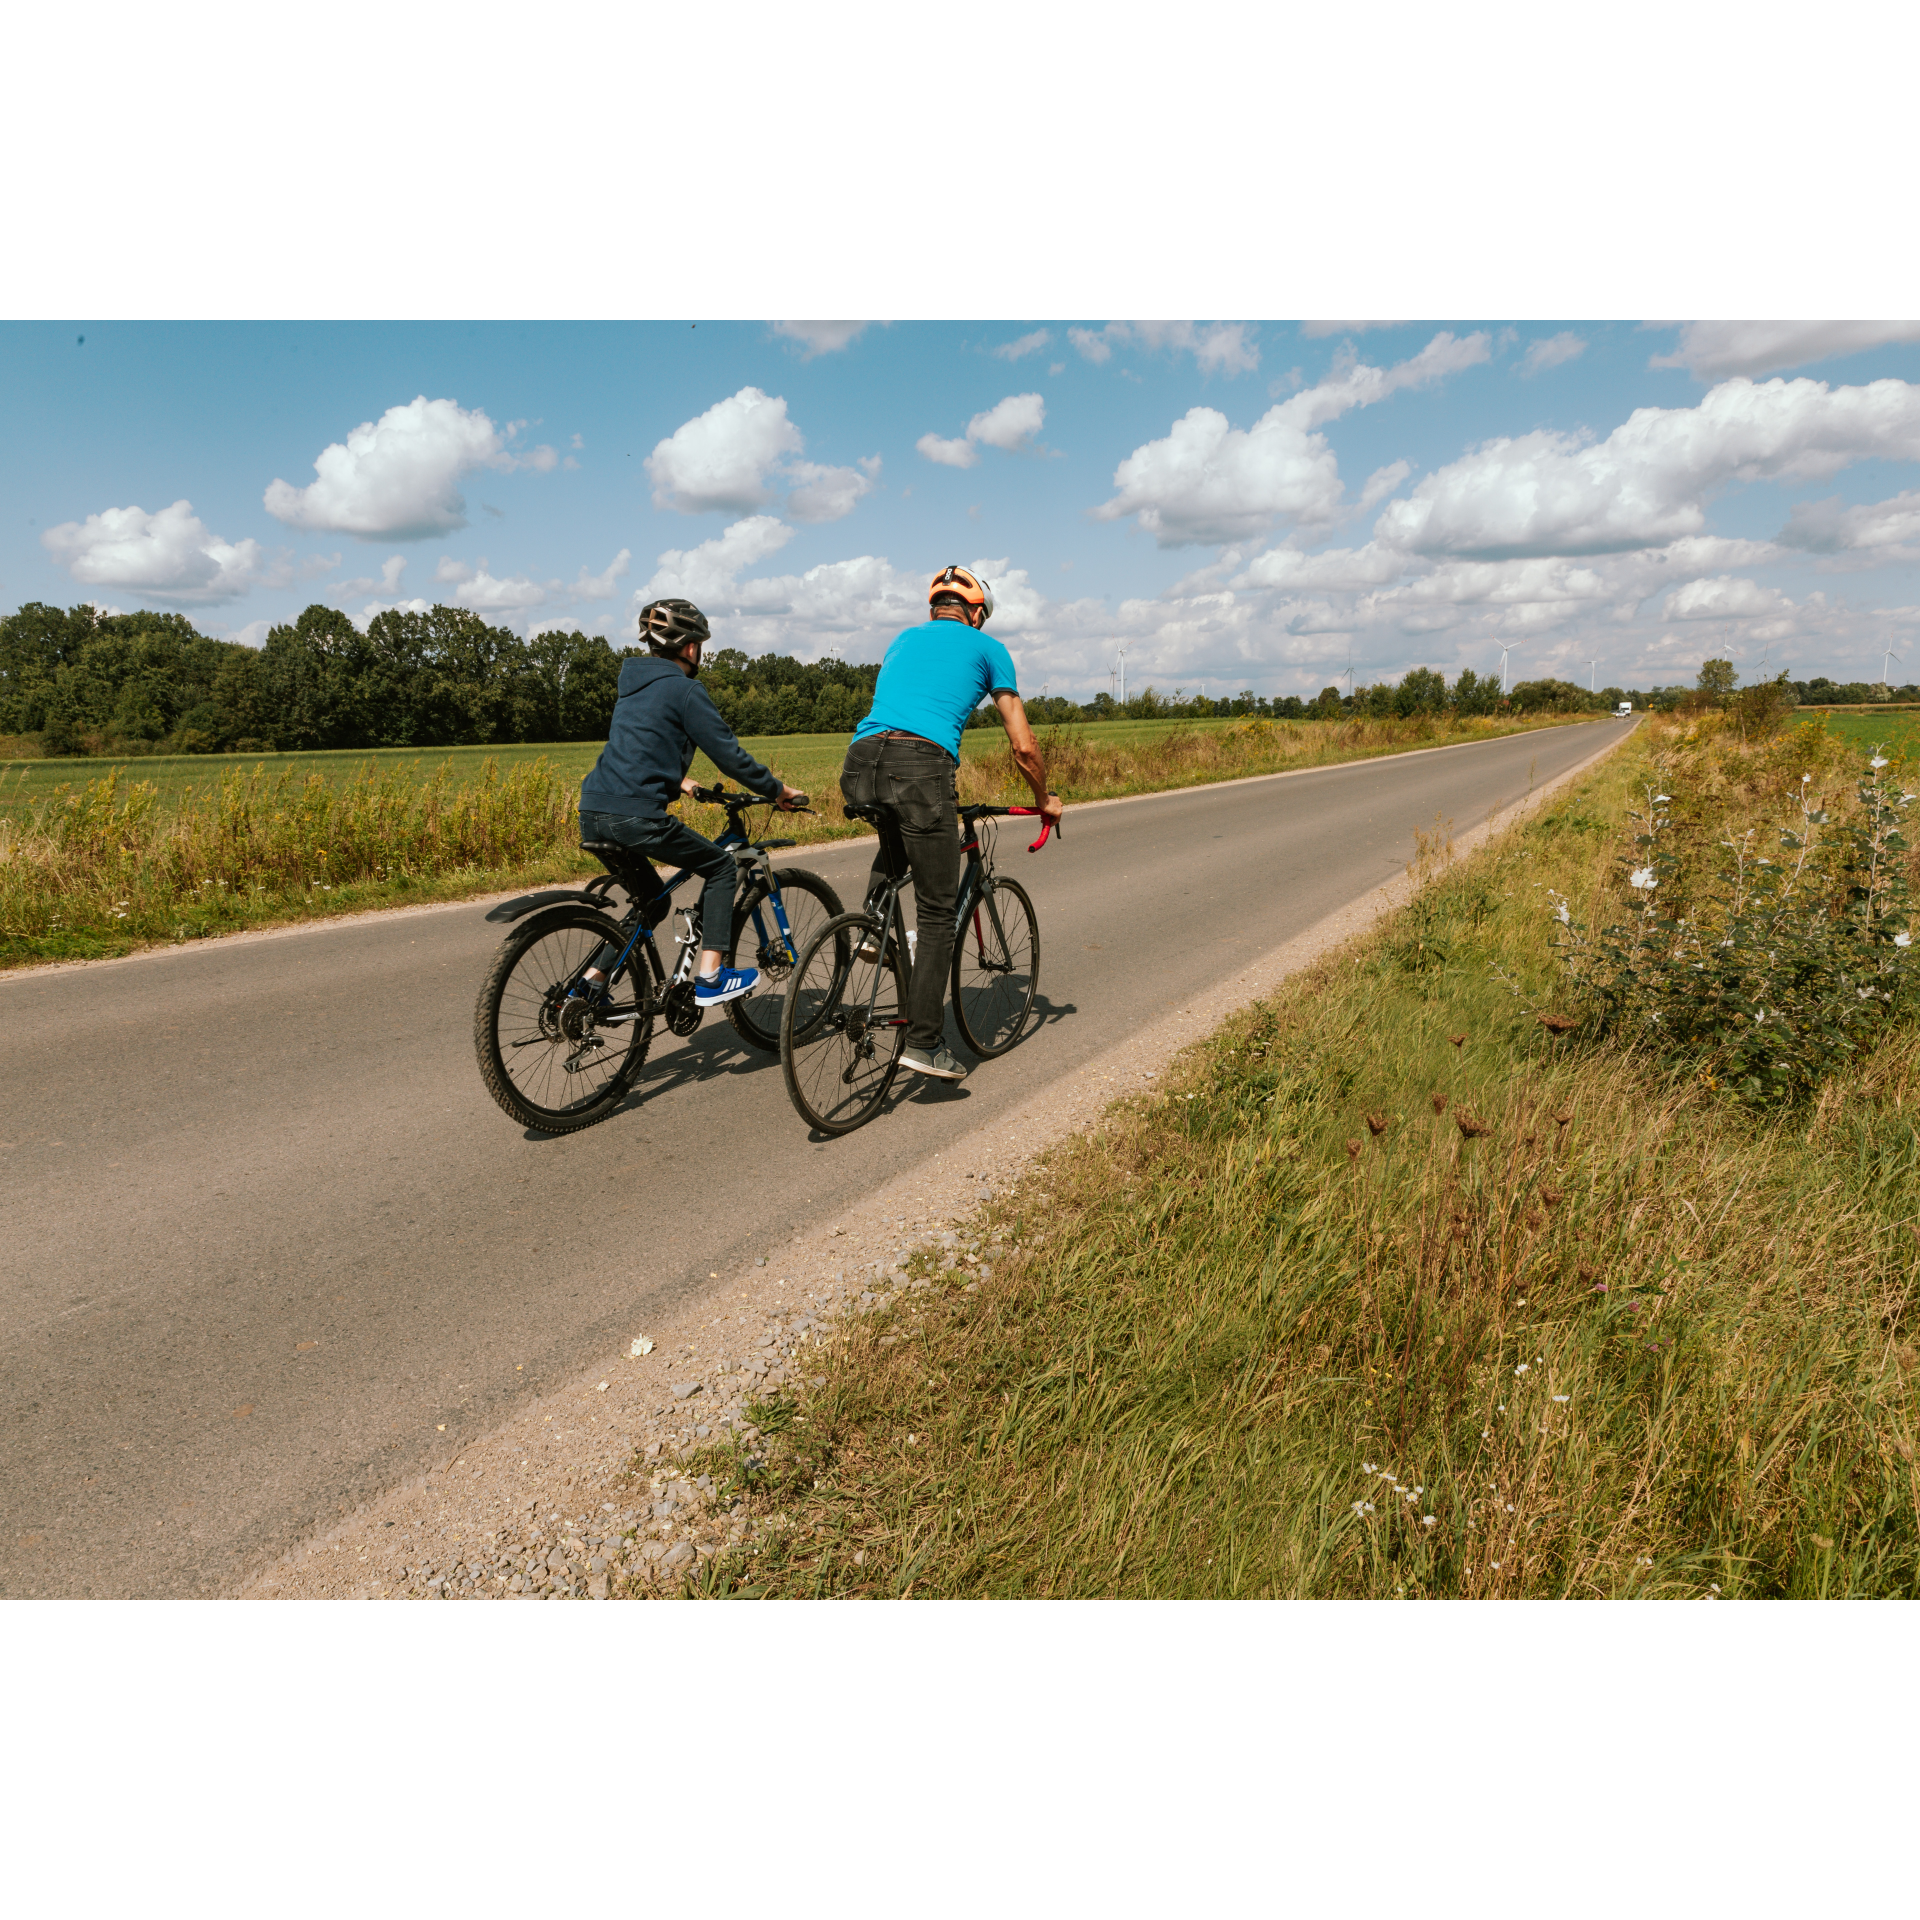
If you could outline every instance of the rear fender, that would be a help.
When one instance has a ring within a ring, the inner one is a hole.
[[[486,921],[492,923],[509,923],[541,908],[564,903],[582,904],[602,912],[610,912],[609,903],[600,895],[578,890],[548,890],[512,899],[497,905],[485,915]]]

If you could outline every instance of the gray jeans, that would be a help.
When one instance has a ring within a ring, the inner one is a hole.
[[[701,938],[703,946],[725,955],[729,947],[738,866],[732,852],[704,839],[678,820],[666,815],[648,816],[613,815],[583,810],[579,816],[582,843],[605,839],[631,848],[670,871],[681,867],[705,878],[701,904]]]
[[[891,805],[899,823],[880,827],[880,846],[869,877],[868,900],[883,884],[912,872],[918,946],[908,985],[908,1046],[931,1051],[942,1043],[946,989],[954,942],[956,906],[962,860],[954,760],[938,744],[911,736],[881,735],[852,743],[839,780],[844,802],[855,805]]]

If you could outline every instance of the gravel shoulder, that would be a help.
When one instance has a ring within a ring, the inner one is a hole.
[[[697,1474],[698,1455],[728,1436],[755,1438],[749,1408],[775,1394],[804,1399],[818,1353],[866,1315],[922,1285],[925,1266],[965,1266],[984,1282],[1009,1254],[986,1220],[988,1198],[1013,1186],[1057,1140],[1097,1130],[1111,1102],[1147,1087],[1175,1056],[1226,1018],[1405,903],[1417,883],[1409,871],[1206,990],[1079,1072],[1037,1089],[1012,1117],[982,1128],[738,1272],[712,1274],[710,1289],[675,1316],[633,1326],[628,1345],[416,1479],[307,1540],[238,1589],[238,1597],[287,1599],[680,1597],[701,1563],[726,1546],[750,1541],[755,1521],[743,1507],[727,1509],[710,1479]],[[1520,820],[1630,735],[1623,727],[1583,761],[1455,842],[1462,856]]]

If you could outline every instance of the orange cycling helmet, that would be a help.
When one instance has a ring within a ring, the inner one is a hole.
[[[931,581],[928,596],[930,606],[946,595],[955,598],[970,608],[983,609],[983,619],[991,617],[995,606],[990,585],[969,570],[956,564],[947,566]]]

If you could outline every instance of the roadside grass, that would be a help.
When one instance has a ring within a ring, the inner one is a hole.
[[[1920,1278],[1920,1033],[1910,1021],[1794,1113],[1764,1117],[1634,1049],[1548,1028],[1569,1002],[1549,944],[1548,887],[1594,920],[1620,908],[1624,810],[1655,741],[1634,741],[1524,828],[1434,875],[1412,906],[1185,1053],[1161,1092],[1115,1106],[1100,1132],[1055,1149],[1020,1191],[965,1219],[955,1272],[929,1266],[852,1321],[805,1401],[760,1409],[764,1438],[731,1464],[757,1510],[759,1552],[715,1563],[704,1590],[785,1596],[1886,1597],[1920,1593],[1920,1475],[1916,1471],[1916,1280]],[[995,1268],[969,1287],[969,1251]]]
[[[600,872],[577,848],[578,784],[600,747],[586,742],[563,747],[241,757],[190,756],[109,764],[77,760],[17,762],[0,773],[0,967],[118,955],[156,944],[387,906],[443,901]],[[1045,738],[1053,784],[1069,801],[1151,791],[1531,730],[1530,721],[1107,723],[1051,731]],[[836,780],[849,736],[800,734],[743,743],[792,784],[814,795],[818,813],[761,820],[755,831],[809,845],[868,834],[841,812]],[[964,800],[1030,800],[998,728],[965,735],[960,785]],[[719,809],[682,804],[689,825],[712,838],[725,824]],[[694,776],[708,782],[716,772],[701,754]]]

